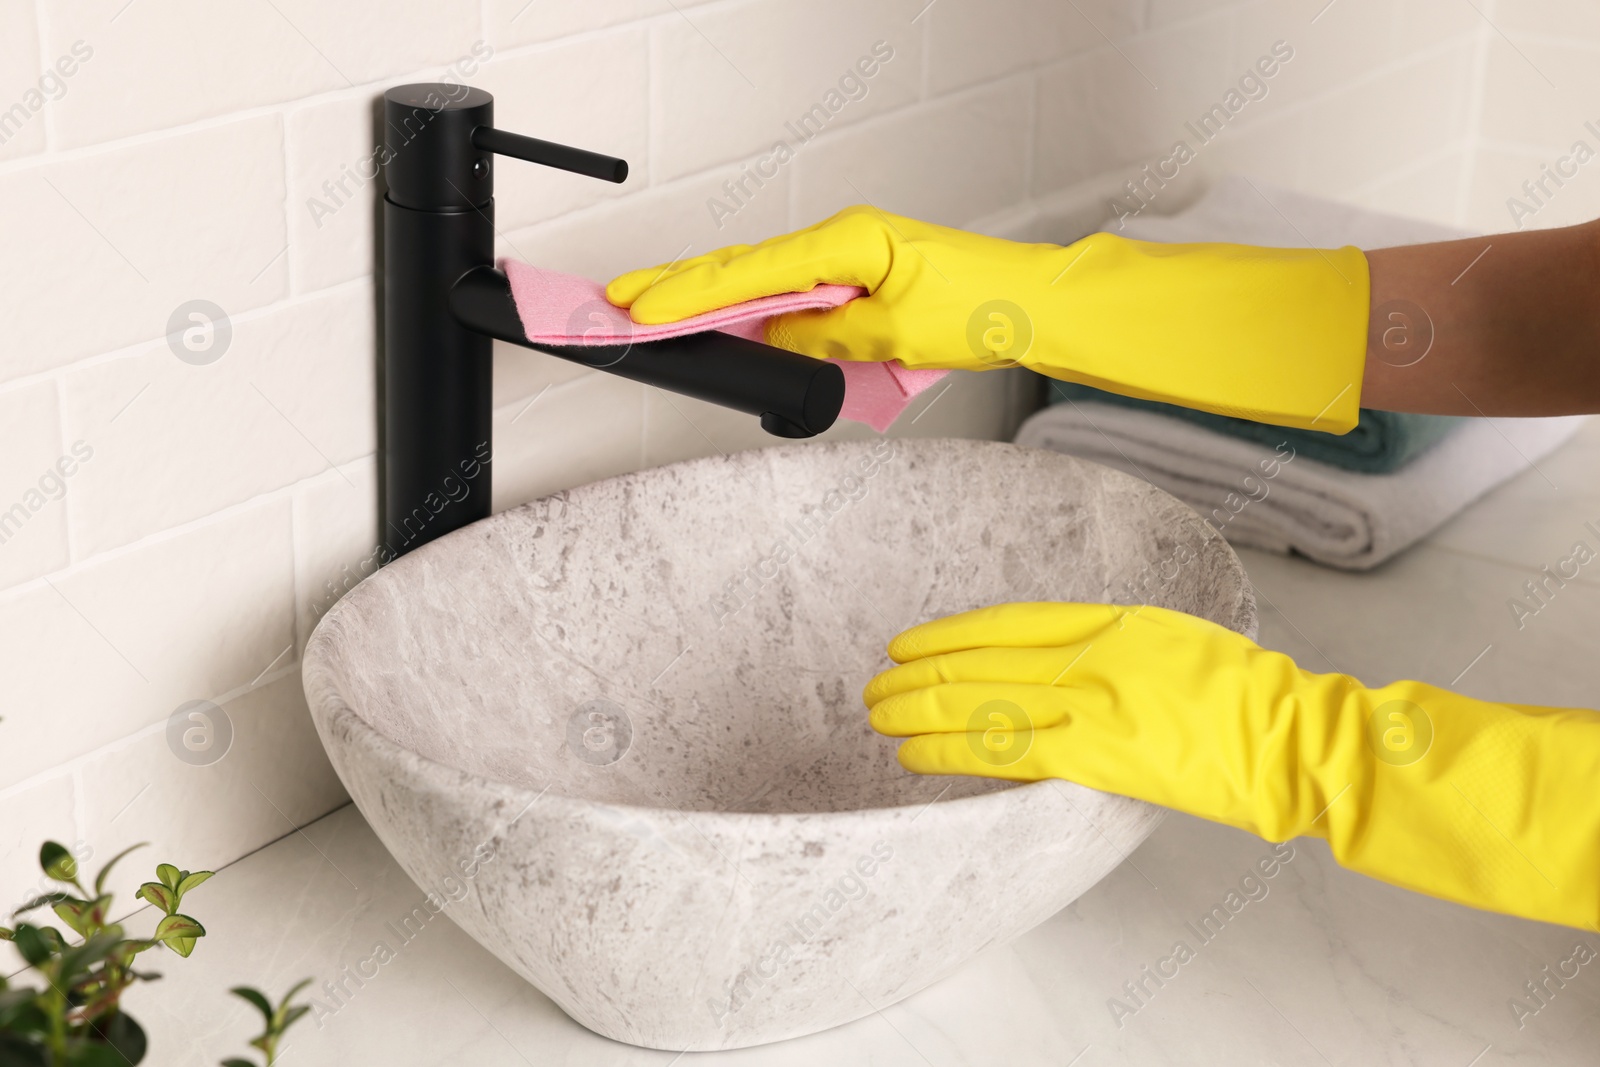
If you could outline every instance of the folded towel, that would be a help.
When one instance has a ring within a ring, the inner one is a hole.
[[[788,312],[835,308],[865,293],[860,287],[821,284],[806,292],[780,294],[758,298],[668,324],[648,325],[634,323],[626,310],[615,307],[605,297],[603,285],[586,278],[543,269],[513,260],[502,260],[501,267],[507,275],[518,314],[529,341],[553,345],[620,345],[664,339],[715,330],[759,341],[764,340],[764,322],[772,316]],[[884,432],[914,398],[947,373],[942,370],[911,370],[894,361],[878,363],[833,360],[845,373],[846,395],[840,416]]]
[[[1125,406],[1192,422],[1218,433],[1274,446],[1286,440],[1301,455],[1348,470],[1366,473],[1387,473],[1404,466],[1457,428],[1463,420],[1453,417],[1399,413],[1361,409],[1357,427],[1343,436],[1322,431],[1292,429],[1127,397],[1072,383],[1052,382],[1049,395],[1050,402],[1089,401]]]
[[[1186,502],[1232,543],[1282,552],[1296,551],[1323,564],[1356,571],[1373,567],[1420,540],[1501,481],[1530,468],[1576,433],[1586,417],[1469,420],[1403,469],[1387,474],[1362,474],[1320,462],[1283,443],[1262,444],[1219,434],[1194,423],[1122,405],[1070,400],[1036,413],[1020,428],[1016,443],[1085,457],[1140,477]]]
[[[1371,248],[1457,239],[1468,232],[1424,221],[1377,213],[1230,175],[1219,180],[1193,206],[1173,216],[1139,216],[1119,226],[1114,219],[1102,229],[1136,239],[1165,242],[1223,241],[1271,246],[1334,247],[1348,244]],[[1188,419],[1218,432],[1274,445],[1287,437],[1302,455],[1360,472],[1383,473],[1397,469],[1433,445],[1461,423],[1459,418],[1362,410],[1358,427],[1343,437],[1318,431],[1286,431],[1251,422],[1111,395],[1085,387],[1068,386],[1065,393],[1052,390],[1052,400],[1068,395],[1075,399],[1109,400]]]

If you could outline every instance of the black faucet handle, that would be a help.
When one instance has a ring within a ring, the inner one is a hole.
[[[629,166],[625,160],[557,143],[512,133],[487,126],[478,126],[471,132],[471,144],[480,150],[507,156],[615,183],[625,182]]]

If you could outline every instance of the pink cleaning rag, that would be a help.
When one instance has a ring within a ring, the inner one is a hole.
[[[775,315],[795,311],[835,308],[865,293],[860,287],[821,284],[808,291],[757,298],[666,325],[634,324],[626,310],[615,307],[605,298],[603,285],[583,277],[539,268],[513,260],[502,260],[500,265],[507,275],[517,311],[529,341],[554,345],[615,345],[658,340],[715,330],[758,341],[764,340],[764,321]],[[846,395],[840,415],[884,432],[915,397],[945,376],[948,371],[904,368],[898,361],[872,362],[830,360],[840,366],[846,379]]]

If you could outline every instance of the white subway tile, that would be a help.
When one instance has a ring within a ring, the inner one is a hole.
[[[1338,197],[1409,163],[1419,161],[1460,142],[1468,134],[1468,88],[1472,57],[1470,44],[1465,43],[1446,52],[1390,72],[1319,100],[1294,116],[1307,131],[1301,176],[1295,187],[1312,194]],[[1395,101],[1405,101],[1405,108],[1395,107]]]
[[[1469,35],[1488,34],[1494,32],[1473,5],[1459,3],[1455,0],[1401,0],[1397,4],[1391,48],[1395,58],[1404,58],[1416,49]],[[1496,23],[1503,25],[1501,17],[1510,5],[1501,3],[1496,16]],[[1582,4],[1587,9],[1592,10],[1588,4]]]
[[[287,208],[293,290],[302,294],[373,273],[375,231],[381,205],[380,159],[373,100],[347,97],[315,103],[289,112],[286,121],[288,191]]]
[[[294,501],[294,524],[297,614],[297,648],[302,648],[321,616],[356,583],[376,570],[379,564],[378,467],[375,455],[346,465],[339,471],[328,472],[295,488]]]
[[[272,3],[223,5],[196,0],[128,4],[126,0],[88,0],[51,9],[46,51],[54,56],[81,38],[95,51],[52,116],[64,145],[85,145],[366,83],[406,71],[448,64],[467,53],[479,33],[477,0],[413,0],[399,4],[369,0],[332,4],[303,0],[276,0]]]
[[[43,72],[33,3],[0,4],[0,161],[43,150],[46,140],[46,120],[43,112],[52,107],[71,86],[53,67],[56,56],[50,56],[52,68],[47,78]],[[69,70],[75,63],[69,55],[66,66]]]
[[[621,29],[570,43],[554,45],[532,53],[488,62],[473,83],[495,95],[495,125],[499,128],[627,159],[630,170],[626,183],[618,185],[506,157],[495,162],[496,226],[503,233],[649,185],[651,178],[647,136],[648,90],[646,35],[644,29]]]
[[[1600,160],[1592,161],[1580,171],[1578,177],[1558,189],[1547,178],[1545,188],[1555,195],[1540,195],[1537,203],[1522,186],[1544,177],[1543,167],[1556,161],[1556,155],[1511,150],[1489,147],[1477,151],[1468,200],[1467,221],[1470,226],[1491,233],[1572,225],[1600,218]]]
[[[68,560],[66,496],[78,487],[79,461],[62,449],[55,384],[43,382],[0,391],[0,589],[67,566]]]
[[[1502,0],[1493,7],[1493,23],[1508,34],[1539,34],[1585,43],[1593,47],[1600,47],[1600,8],[1587,0]]]
[[[1213,95],[1235,86],[1248,71],[1278,68],[1271,78],[1263,78],[1268,91],[1265,99],[1251,100],[1236,119],[1240,126],[1269,119],[1288,108],[1346,84],[1397,59],[1395,45],[1398,11],[1393,0],[1339,0],[1312,22],[1319,5],[1259,0],[1234,12],[1232,38],[1225,77],[1228,83]],[[1292,52],[1292,58],[1282,59],[1284,52]]]
[[[1214,140],[1191,166],[1183,168],[1185,180],[1190,173],[1199,173],[1207,183],[1226,173],[1243,174],[1255,180],[1287,188],[1295,188],[1303,171],[1308,142],[1318,134],[1308,127],[1297,114],[1286,115],[1274,115],[1266,120],[1226,131],[1225,135]],[[1174,209],[1176,197],[1171,197],[1163,189],[1161,206],[1156,209],[1164,214]]]
[[[7,917],[0,925],[12,926],[11,915],[19,905],[57,887],[45,878],[38,863],[39,849],[45,840],[54,840],[75,851],[80,844],[74,815],[74,793],[71,773],[67,772],[44,779],[25,787],[0,793],[0,913]],[[12,973],[9,956],[0,956],[0,974]],[[0,740],[4,739],[8,724],[0,720]]]
[[[0,745],[0,790],[164,719],[186,701],[210,698],[248,684],[272,666],[291,662],[293,638],[293,575],[289,500],[269,500],[0,595],[0,676],[7,679],[5,743]]]
[[[485,0],[486,34],[496,48],[554,40],[565,36],[692,8],[707,0],[609,0],[605,3],[595,3],[590,0]]]
[[[637,469],[641,463],[643,386],[599,371],[552,389],[529,407],[519,403],[494,412],[493,510],[497,512],[557,491]]]
[[[790,168],[767,164],[778,173],[758,187],[744,175],[756,161],[745,164],[732,164],[708,174],[634,192],[631,196],[504,235],[498,253],[541,266],[606,281],[623,271],[698,255],[729,244],[752,243],[785,231]],[[535,395],[539,390],[586,374],[585,367],[515,346],[495,344],[495,406],[500,407]],[[724,184],[743,181],[745,191],[723,189]]]
[[[1,381],[165,335],[172,311],[186,301],[204,297],[234,314],[279,300],[287,290],[282,141],[279,119],[267,116],[0,174],[0,201],[21,207],[0,214],[0,306],[6,315],[6,335],[0,357]]]
[[[373,297],[370,285],[352,284],[231,323],[232,341],[217,361],[200,367],[180,360],[165,342],[130,356],[89,364],[64,376],[68,438],[88,441],[96,450],[94,462],[85,466],[75,485],[71,521],[78,550],[91,554],[210,513],[375,451],[375,352]]]
[[[1243,0],[1148,0],[1144,23],[1148,28],[1159,28],[1173,23],[1201,17],[1231,8],[1243,7]],[[1310,18],[1307,14],[1301,18]]]
[[[808,225],[846,206],[867,201],[884,210],[954,227],[1020,201],[1026,195],[1029,81],[1018,78],[926,104],[857,128],[834,133],[802,146],[794,162],[796,223]]]
[[[1224,18],[1162,29],[1120,42],[1115,49],[1107,45],[1041,73],[1038,88],[1038,114],[1034,156],[1034,194],[1074,185],[1104,172],[1167,157],[1180,139],[1199,152],[1206,151],[1186,124],[1199,118],[1222,100],[1238,74],[1227,67],[1230,27]]]
[[[1483,109],[1480,131],[1485,138],[1564,152],[1578,139],[1587,140],[1591,149],[1600,148],[1600,138],[1585,126],[1589,122],[1600,128],[1600,63],[1592,50],[1544,41],[1518,41],[1515,47],[1497,35],[1491,42],[1483,92]]]
[[[932,92],[939,93],[1011,74],[1029,66],[1052,62],[1100,46],[1108,38],[1119,41],[1139,30],[1141,4],[1131,0],[1090,0],[1069,4],[1054,0],[939,0],[921,17],[929,22],[929,83]]]
[[[649,468],[709,455],[725,454],[788,443],[763,431],[756,417],[691,398],[652,388],[646,388],[644,403],[644,450],[642,467]],[[849,431],[844,427],[828,431],[827,436]]]
[[[1434,221],[1447,225],[1457,225],[1456,210],[1463,177],[1470,168],[1470,157],[1463,146],[1421,166],[1413,166],[1401,173],[1379,179],[1345,199],[1354,204],[1379,212]]]
[[[108,858],[138,842],[150,843],[120,862],[108,881],[121,913],[142,903],[133,896],[142,882],[153,881],[156,864],[168,861],[185,870],[215,870],[343,805],[348,799],[324,753],[309,715],[297,670],[222,705],[232,742],[219,760],[198,766],[178,757],[165,732],[152,732],[86,760],[80,769],[84,795],[84,834],[97,859]],[[201,886],[183,901],[183,911],[206,923],[205,886]],[[221,945],[203,940],[196,951],[217,950]]]
[[[683,13],[683,17],[652,27],[652,147],[659,178],[679,176],[771,148],[779,140],[795,144],[804,133],[845,126],[917,99],[921,75],[921,25],[910,22],[923,4],[913,0],[894,0],[868,5],[851,0],[825,0],[801,5],[780,0],[758,0],[752,3]],[[872,57],[878,41],[893,52],[887,63]],[[857,62],[876,69],[870,78],[862,77]]]

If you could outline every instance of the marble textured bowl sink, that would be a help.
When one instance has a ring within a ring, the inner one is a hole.
[[[938,980],[983,949],[1025,932],[1096,884],[1157,826],[1160,809],[1065,783],[909,776],[894,761],[896,743],[869,730],[859,691],[886,661],[885,641],[914,622],[1001,601],[1051,599],[1161,603],[1253,634],[1256,607],[1237,557],[1187,506],[1137,480],[1066,456],[987,442],[931,440],[797,445],[700,460],[594,483],[493,517],[420,548],[364,582],[325,615],[306,648],[304,682],[317,727],[339,775],[389,851],[457,924],[586,1027],[620,1041],[668,1050],[735,1048],[813,1032],[869,1014]]]

